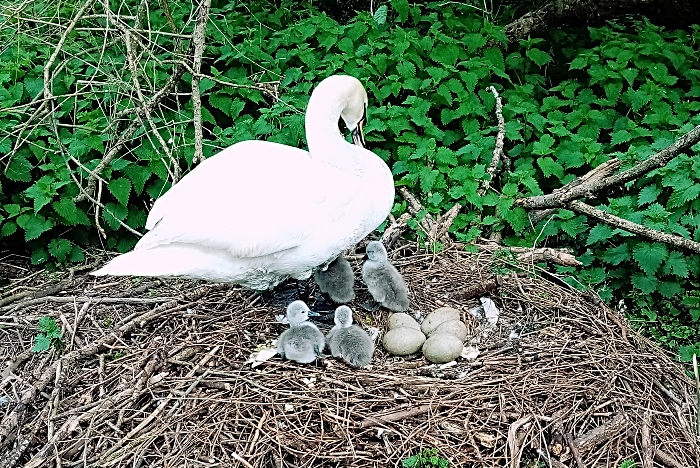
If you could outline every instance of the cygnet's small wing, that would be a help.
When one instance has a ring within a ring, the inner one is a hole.
[[[300,363],[309,363],[314,361],[321,353],[325,345],[325,341],[323,335],[315,325],[307,322],[301,325],[291,327],[280,335],[278,339],[277,350],[282,357]]]
[[[387,262],[380,264],[376,262],[367,261],[363,267],[363,279],[375,301],[379,302],[388,309],[401,312],[407,310],[410,302],[408,296],[408,288],[402,276],[391,263]]]
[[[338,330],[331,339],[329,346],[332,355],[337,358],[341,358],[353,367],[364,367],[370,363],[374,352],[374,343],[366,332],[360,327],[356,325]]]
[[[331,263],[325,271],[316,271],[314,274],[314,279],[322,292],[328,294],[333,301],[337,303],[346,303],[351,301],[354,297],[354,275],[350,264],[344,257],[340,256]]]

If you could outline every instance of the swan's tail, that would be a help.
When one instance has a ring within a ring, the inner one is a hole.
[[[233,273],[230,267],[223,264],[221,256],[217,257],[204,249],[194,248],[187,246],[170,245],[166,248],[144,249],[138,249],[119,256],[113,259],[101,268],[89,274],[96,276],[135,276],[158,277],[175,277],[209,279],[216,281],[229,276]]]

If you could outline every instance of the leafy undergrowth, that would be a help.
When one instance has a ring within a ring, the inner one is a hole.
[[[426,3],[412,6],[405,0],[392,0],[373,16],[365,11],[347,25],[340,25],[309,5],[283,4],[282,8],[263,2],[214,2],[207,31],[207,45],[200,84],[206,157],[238,141],[256,138],[305,147],[303,111],[315,82],[333,73],[348,73],[364,81],[371,99],[366,130],[370,148],[390,164],[398,186],[407,186],[432,214],[444,212],[458,202],[465,206],[452,227],[453,236],[466,243],[498,231],[507,245],[573,247],[585,268],[556,268],[577,287],[594,289],[611,305],[623,300],[634,323],[685,359],[700,351],[700,298],[697,294],[700,256],[646,240],[563,209],[532,226],[524,209],[514,206],[515,198],[548,193],[614,156],[623,161],[623,169],[648,157],[700,122],[700,69],[696,61],[700,28],[670,32],[640,19],[581,30],[553,31],[550,36],[507,44],[502,30],[468,8],[455,4]],[[44,68],[77,5],[71,2],[35,2],[3,23],[4,46],[0,55],[0,222],[0,233],[6,242],[27,242],[34,263],[59,264],[83,259],[83,248],[99,243],[96,219],[105,231],[104,247],[125,252],[136,240],[122,225],[143,231],[149,203],[169,188],[173,169],[150,125],[144,124],[100,174],[101,210],[89,199],[77,201],[82,186],[133,117],[136,101],[123,40],[104,32],[106,18],[95,15],[82,20],[66,40],[50,71],[56,75],[49,85],[56,99],[47,104],[42,98]],[[596,206],[613,214],[663,231],[700,241],[700,159],[694,153],[682,156],[636,181],[599,195]],[[152,34],[138,36],[149,47],[139,55],[141,88],[152,97],[171,78],[177,56],[183,55],[195,22],[190,2],[170,2],[177,34],[170,30],[168,16],[154,4],[147,17]],[[179,93],[161,102],[152,113],[152,121],[184,171],[193,165],[194,136],[188,72],[177,83]],[[476,192],[493,152],[495,136],[494,98],[485,88],[493,84],[503,97],[508,163],[502,176],[484,197]],[[122,15],[137,15],[136,1],[128,0],[111,6]],[[398,217],[407,207],[398,198],[392,213]],[[415,236],[423,237],[415,218],[409,222]],[[41,105],[40,120],[30,117]],[[44,18],[44,22],[30,23],[28,17]]]

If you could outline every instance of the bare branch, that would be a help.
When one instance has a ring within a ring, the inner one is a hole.
[[[384,245],[388,248],[394,244],[394,243],[400,236],[407,226],[407,222],[411,217],[410,213],[403,213],[398,219],[393,221],[386,229],[383,234],[381,240]]]
[[[569,202],[567,206],[574,211],[597,219],[605,223],[648,238],[652,240],[669,244],[678,247],[691,250],[700,254],[700,243],[675,235],[669,234],[649,228],[643,226],[613,215],[577,200]]]
[[[509,247],[481,238],[482,244],[477,244],[477,248],[482,251],[493,252],[500,250],[504,250],[512,252],[516,254],[519,263],[525,263],[529,264],[543,262],[552,263],[567,266],[578,266],[582,265],[568,249],[545,248]]]
[[[150,111],[147,105],[138,80],[138,68],[136,64],[136,60],[130,32],[124,29],[124,38],[126,46],[127,63],[131,72],[132,80],[139,101],[143,110],[143,114],[151,129],[156,138],[165,152],[173,168],[171,172],[167,164],[165,165],[174,183],[178,181],[180,177],[180,168],[169,147],[163,138],[151,117]]]
[[[491,162],[486,171],[489,176],[487,180],[482,180],[481,185],[477,192],[479,196],[484,196],[487,192],[491,183],[495,180],[499,163],[504,154],[503,151],[505,132],[505,122],[502,113],[502,103],[501,98],[494,86],[490,86],[486,89],[492,92],[496,100],[495,109],[498,125],[498,132]]]
[[[680,137],[673,143],[666,148],[647,159],[627,170],[615,175],[609,175],[622,164],[616,159],[612,159],[602,164],[583,176],[550,194],[516,200],[516,204],[528,209],[537,209],[561,207],[567,202],[576,198],[585,198],[590,197],[597,192],[610,186],[619,185],[636,178],[664,165],[700,141],[700,124],[694,129]]]
[[[200,81],[198,77],[201,69],[201,64],[204,48],[204,43],[209,10],[211,4],[211,0],[204,0],[200,5],[197,20],[193,34],[194,52],[192,81],[192,97],[194,116],[195,140],[195,150],[193,159],[193,163],[197,163],[204,160],[203,149],[202,115],[201,100],[199,85]]]

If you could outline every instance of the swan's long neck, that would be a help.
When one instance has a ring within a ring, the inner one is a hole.
[[[305,126],[308,147],[312,158],[344,171],[358,175],[365,173],[368,169],[368,158],[377,158],[374,154],[346,141],[340,132],[338,125],[341,113],[345,105],[343,97],[326,89],[314,93],[309,102],[306,113]]]

